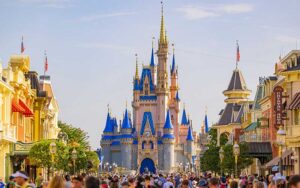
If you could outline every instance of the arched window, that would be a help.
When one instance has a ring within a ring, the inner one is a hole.
[[[143,141],[142,144],[142,149],[146,149],[145,148],[146,141]]]
[[[154,145],[152,141],[148,142],[150,143],[150,148],[153,149],[154,149]]]

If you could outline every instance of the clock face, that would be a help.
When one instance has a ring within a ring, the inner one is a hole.
[[[148,131],[144,134],[148,137],[150,136],[150,132]]]

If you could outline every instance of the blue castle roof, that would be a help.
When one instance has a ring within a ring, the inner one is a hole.
[[[125,113],[125,115],[122,123],[122,127],[120,128],[124,129],[128,129],[132,128],[129,117],[128,116],[128,112],[126,108]]]
[[[209,127],[208,122],[207,114],[205,114],[205,121],[204,119],[205,123],[205,133],[208,133],[209,132],[209,128],[208,125]]]
[[[189,124],[189,120],[187,118],[186,112],[184,108],[183,111],[182,118],[181,125],[188,125]]]
[[[150,90],[151,91],[153,92],[155,89],[155,88],[152,77],[151,70],[148,68],[143,68],[142,73],[142,74],[139,86],[139,90],[141,90],[142,92],[143,88],[145,79],[147,76],[149,80]]]
[[[180,101],[179,92],[177,90],[176,97],[176,101]]]
[[[139,81],[140,80],[136,79],[134,81],[134,89],[133,87],[134,91],[138,91],[139,89]]]
[[[164,129],[173,129],[173,127],[170,116],[170,112],[168,109],[166,119],[164,126]]]
[[[108,111],[106,122],[105,128],[103,132],[106,133],[113,133],[114,129],[114,124],[113,126],[112,120]]]
[[[189,141],[193,141],[194,140],[192,132],[191,126],[189,126],[188,133],[186,140]]]
[[[173,54],[173,58],[172,62],[171,73],[172,75],[175,71],[175,54]]]
[[[151,66],[155,66],[154,59],[154,51],[152,46],[151,56],[150,65]]]
[[[144,112],[142,123],[141,132],[140,130],[140,135],[143,135],[144,134],[144,130],[147,122],[148,120],[150,127],[152,135],[155,135],[155,130],[153,121],[152,117],[152,113],[150,112]]]

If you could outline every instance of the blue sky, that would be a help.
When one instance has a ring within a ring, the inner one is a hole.
[[[25,51],[31,58],[31,68],[43,74],[44,49],[48,52],[49,71],[60,108],[60,119],[84,129],[89,133],[91,144],[94,148],[98,146],[101,133],[104,127],[108,102],[112,109],[112,113],[120,119],[125,108],[126,100],[130,101],[132,97],[132,80],[135,69],[135,53],[138,54],[140,64],[149,64],[152,37],[158,37],[160,24],[160,0],[155,0],[80,0],[0,0],[0,56],[5,68],[11,54],[19,53],[21,36],[24,36]],[[231,74],[235,66],[235,41],[239,39],[241,58],[239,67],[242,71],[249,89],[255,92],[259,76],[267,76],[274,73],[274,65],[280,54],[285,54],[300,45],[300,28],[298,22],[300,15],[299,8],[300,2],[296,0],[285,1],[271,0],[266,1],[254,0],[249,1],[185,0],[165,0],[165,22],[170,43],[175,43],[176,62],[179,67],[180,96],[192,118],[195,130],[200,130],[200,126],[204,118],[205,106],[208,106],[208,114],[210,123],[217,122],[219,112],[224,106],[224,97],[221,92],[227,88]],[[158,44],[155,40],[155,49]]]

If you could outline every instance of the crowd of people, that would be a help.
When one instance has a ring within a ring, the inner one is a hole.
[[[0,188],[300,188],[300,175],[296,175],[289,177],[284,177],[279,174],[274,175],[262,176],[251,175],[247,176],[241,176],[238,178],[233,178],[229,176],[214,177],[210,174],[206,174],[202,176],[198,176],[193,172],[185,174],[178,173],[166,175],[160,174],[129,175],[108,174],[97,177],[89,175],[83,174],[70,177],[70,175],[54,175],[49,181],[45,180],[41,174],[32,182],[25,171],[18,171],[11,176],[6,184],[0,178]]]

